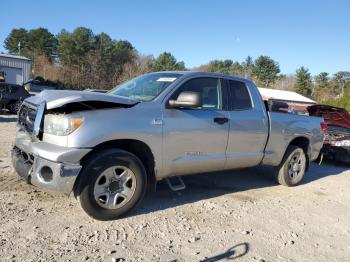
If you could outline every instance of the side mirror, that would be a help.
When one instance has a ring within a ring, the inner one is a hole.
[[[176,100],[169,100],[169,107],[172,108],[197,108],[202,106],[202,103],[200,94],[196,92],[186,91],[182,92],[181,92]]]

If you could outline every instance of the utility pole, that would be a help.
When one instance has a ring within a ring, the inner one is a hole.
[[[18,43],[18,47],[19,53],[18,51],[20,57],[21,55],[21,42]]]

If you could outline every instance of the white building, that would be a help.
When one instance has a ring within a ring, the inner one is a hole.
[[[0,82],[4,82],[13,84],[17,84],[21,85],[22,84],[30,79],[31,71],[31,60],[25,57],[11,55],[5,54],[0,54]]]
[[[258,87],[259,91],[264,101],[265,100],[272,100],[277,101],[284,102],[288,104],[290,109],[294,109],[303,110],[307,108],[307,107],[311,105],[316,104],[316,102],[310,99],[295,92],[282,90],[272,89],[268,88],[264,88]]]

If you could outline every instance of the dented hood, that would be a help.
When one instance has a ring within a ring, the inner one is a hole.
[[[130,106],[134,105],[138,103],[138,101],[119,96],[112,95],[101,93],[87,91],[59,90],[45,90],[38,94],[38,95],[27,98],[26,101],[35,104],[40,104],[41,101],[46,101],[46,108],[50,110],[51,109],[58,108],[64,105],[75,103],[84,102],[90,102],[97,101],[101,102],[114,103],[117,105],[123,105]]]

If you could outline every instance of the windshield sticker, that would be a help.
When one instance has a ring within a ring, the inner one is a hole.
[[[172,77],[162,77],[157,80],[159,82],[172,82],[176,80],[176,78]]]

